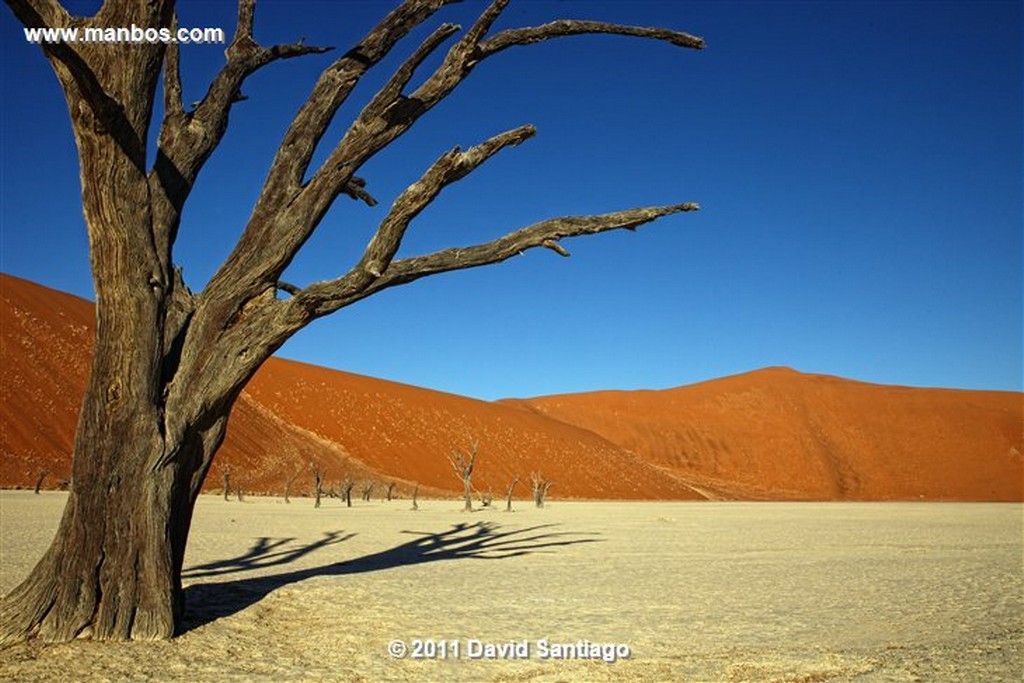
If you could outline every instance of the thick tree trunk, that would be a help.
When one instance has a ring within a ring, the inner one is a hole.
[[[187,291],[169,269],[169,255],[159,253],[154,236],[162,227],[153,212],[151,188],[145,170],[145,140],[160,52],[138,48],[124,54],[103,54],[103,69],[89,70],[71,58],[52,60],[66,93],[81,164],[82,196],[96,295],[97,328],[90,375],[77,429],[72,464],[72,488],[58,532],[49,550],[24,582],[0,602],[0,643],[36,633],[48,641],[64,641],[83,634],[105,640],[166,638],[172,636],[183,610],[180,574],[194,502],[225,429],[228,413],[237,393],[193,386],[192,396],[202,398],[188,405],[171,404],[167,398],[178,368],[173,335],[187,325],[175,306],[188,299]],[[102,98],[110,96],[124,103],[118,108]],[[176,428],[167,427],[173,414]]]
[[[206,439],[195,436],[187,443],[167,445],[181,455],[165,466],[165,450],[155,423],[145,419],[152,406],[139,410],[141,420],[114,419],[106,395],[90,392],[86,399],[76,439],[73,487],[59,528],[51,547],[27,579],[0,603],[0,643],[36,633],[46,641],[65,641],[80,635],[106,640],[170,638],[184,609],[181,571],[193,507],[198,493],[197,476],[208,466],[211,454],[203,444],[219,445],[227,419],[211,419],[215,432]]]

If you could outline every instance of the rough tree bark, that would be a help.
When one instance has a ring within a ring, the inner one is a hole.
[[[469,512],[473,511],[472,502],[472,489],[471,480],[472,474],[479,448],[478,443],[474,440],[471,444],[468,454],[464,454],[456,449],[452,448],[451,453],[448,457],[457,477],[462,481],[464,490],[464,511]]]
[[[97,639],[151,639],[172,637],[184,609],[180,573],[194,505],[224,435],[230,410],[242,389],[262,363],[294,333],[316,319],[376,293],[433,274],[496,263],[538,246],[568,255],[558,240],[621,228],[632,229],[664,216],[699,208],[688,203],[546,220],[486,243],[419,256],[395,258],[410,222],[448,185],[467,175],[497,152],[533,136],[532,125],[509,130],[468,149],[452,148],[395,200],[358,263],[340,277],[299,287],[281,281],[282,274],[340,194],[374,205],[358,170],[458,87],[478,63],[510,48],[581,33],[614,34],[659,40],[687,48],[703,48],[701,39],[680,32],[571,20],[495,32],[490,29],[508,0],[494,0],[453,44],[419,86],[407,93],[413,74],[461,28],[443,23],[421,43],[361,110],[318,168],[310,165],[336,113],[363,76],[412,31],[453,0],[406,0],[322,72],[285,134],[249,220],[231,254],[200,293],[191,293],[172,257],[182,211],[203,166],[226,133],[229,114],[247,77],[272,62],[327,51],[301,43],[264,47],[253,38],[254,0],[239,0],[238,22],[223,66],[198,104],[184,107],[177,44],[48,44],[41,47],[64,93],[79,154],[83,206],[96,298],[97,327],[91,370],[75,436],[71,492],[53,544],[24,582],[0,602],[0,643],[37,635],[48,641],[65,641],[85,634]],[[56,0],[5,0],[25,27],[115,27],[168,28],[176,25],[173,0],[107,0],[93,17],[72,17]],[[163,119],[153,122],[154,99],[163,74]],[[155,162],[147,169],[150,131],[156,127]]]

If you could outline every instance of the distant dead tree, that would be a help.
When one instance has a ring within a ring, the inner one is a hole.
[[[355,480],[350,476],[346,476],[342,481],[340,485],[340,497],[344,499],[347,507],[352,507],[352,490],[355,484]]]
[[[296,468],[291,475],[287,478],[286,483],[284,494],[284,503],[290,503],[290,493],[294,483],[298,476],[300,472],[300,468]]]
[[[390,482],[387,486],[386,496],[386,500],[390,502],[392,500],[393,492],[396,486],[396,482]]]
[[[36,481],[34,487],[34,493],[38,495],[44,480],[48,473],[48,471],[44,469],[40,469],[38,472]]]
[[[546,478],[541,474],[536,472],[531,474],[531,479],[533,496],[536,507],[540,508],[544,507],[545,498],[549,489],[554,483]]]
[[[512,502],[513,492],[516,486],[520,479],[519,475],[516,475],[511,482],[507,488],[506,493],[506,511],[512,511]]]
[[[462,481],[464,489],[464,511],[472,511],[472,490],[471,479],[473,470],[478,453],[478,442],[474,440],[471,444],[469,452],[465,454],[454,448],[451,449],[451,454],[448,458],[458,478]]]
[[[483,492],[478,492],[481,507],[490,507],[493,501],[493,494],[490,490]]]
[[[244,492],[242,487],[239,483],[236,490],[236,494],[238,502],[244,502]]]
[[[225,465],[222,476],[223,496],[225,501],[229,501],[230,487],[230,465]]]
[[[418,483],[414,486],[414,491],[412,497],[412,510],[417,511],[419,508],[417,500],[418,496],[418,487],[419,489]]]
[[[367,482],[363,485],[362,492],[362,500],[367,502],[371,501],[372,492],[375,486],[375,482],[371,480]]]
[[[321,504],[321,499],[323,491],[323,472],[318,463],[310,463],[310,468],[313,473],[314,481],[314,492],[315,500],[314,507],[319,508]]]

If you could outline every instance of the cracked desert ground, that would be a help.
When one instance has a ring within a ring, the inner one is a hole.
[[[197,507],[185,571],[190,613],[184,634],[169,642],[114,644],[85,641],[45,647],[32,643],[0,651],[0,681],[566,681],[1020,681],[1024,675],[1024,571],[1021,504],[865,503],[696,503],[552,502],[540,511],[519,500],[511,514],[495,508],[466,514],[455,501],[422,501],[415,512],[408,500],[359,502],[349,509],[333,498],[316,510],[309,499],[248,498],[242,503],[204,495]],[[43,552],[58,521],[66,494],[0,491],[0,593],[11,590]],[[538,642],[587,642],[629,647],[630,658],[613,662],[541,658]],[[410,648],[428,640],[460,643],[460,657],[422,659],[390,657],[394,639]],[[470,639],[494,645],[527,642],[529,659],[470,659],[466,652]]]

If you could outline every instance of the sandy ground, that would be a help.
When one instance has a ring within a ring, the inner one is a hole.
[[[1022,508],[1019,504],[553,503],[539,511],[519,502],[513,514],[493,509],[466,515],[451,501],[427,501],[414,513],[406,501],[362,503],[348,510],[332,499],[317,511],[308,499],[249,499],[240,504],[209,496],[198,504],[186,566],[191,615],[186,632],[171,642],[110,644],[81,641],[59,646],[21,645],[0,652],[0,681],[787,681],[1019,681],[1024,675],[1024,570],[1022,566]],[[8,592],[38,558],[58,521],[64,494],[0,491],[0,592]],[[628,660],[543,658],[544,639],[551,643],[588,642],[608,646],[597,657],[630,651]],[[528,647],[528,658],[479,659],[477,642]],[[407,649],[403,659],[388,654],[396,639]],[[414,648],[434,658],[412,658]]]

